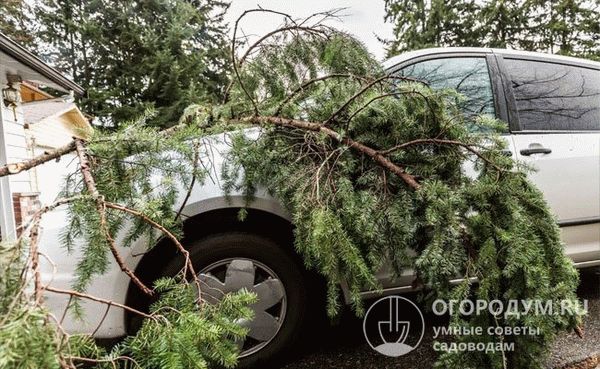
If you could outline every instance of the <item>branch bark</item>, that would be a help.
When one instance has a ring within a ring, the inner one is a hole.
[[[191,273],[198,290],[198,296],[200,296],[201,288],[200,281],[191,261],[189,257],[189,253],[172,233],[161,225],[140,212],[126,207],[124,206],[108,202],[103,203],[106,207],[125,212],[140,218],[141,219],[164,234],[169,239],[170,239],[175,246],[185,257],[184,278],[187,274],[187,270]]]
[[[26,161],[15,163],[10,163],[0,167],[0,177],[10,175],[14,175],[19,173],[30,169],[47,162],[52,160],[57,159],[68,153],[75,151],[75,141],[73,141],[57,149],[50,151]]]
[[[108,227],[106,216],[106,211],[104,201],[97,190],[93,176],[91,172],[91,166],[82,140],[76,139],[75,141],[76,149],[80,163],[80,170],[84,179],[87,189],[91,196],[95,199],[96,209],[100,218],[100,226],[104,234],[111,252],[120,269],[146,294],[149,296],[154,296],[154,291],[145,285],[135,274],[132,270],[127,267],[117,249],[115,241]]]
[[[66,290],[53,287],[47,286],[43,288],[44,290],[56,293],[69,295],[90,300],[102,303],[111,306],[115,306],[139,315],[143,317],[148,318],[155,320],[156,317],[125,305],[109,300],[101,298],[95,296],[72,290]]]
[[[285,127],[293,127],[316,132],[320,132],[326,135],[332,139],[349,147],[366,155],[383,167],[389,170],[400,178],[411,188],[417,190],[421,188],[415,177],[405,171],[405,169],[397,165],[380,153],[380,152],[350,138],[341,135],[335,131],[327,127],[322,123],[311,122],[287,118],[268,116],[256,116],[245,118],[241,121],[244,121],[260,125],[269,124]]]

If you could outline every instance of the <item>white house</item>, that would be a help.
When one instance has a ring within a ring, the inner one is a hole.
[[[91,132],[91,125],[86,117],[73,102],[74,95],[84,95],[84,89],[5,36],[0,33],[0,86],[2,90],[2,101],[0,105],[0,166],[10,163],[23,161],[69,142],[74,137],[84,137]],[[52,162],[23,173],[0,178],[0,233],[2,240],[11,240],[16,238],[19,233],[19,225],[38,208],[40,203],[50,203],[58,194],[63,178],[67,174],[69,161],[66,157],[60,163]],[[41,90],[39,86],[46,86],[65,94],[61,97],[55,97]]]

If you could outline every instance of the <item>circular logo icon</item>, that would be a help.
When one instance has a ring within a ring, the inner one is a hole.
[[[371,348],[384,355],[391,357],[397,357],[405,355],[417,348],[423,337],[425,329],[425,325],[424,318],[419,308],[411,301],[405,298],[398,296],[389,296],[377,300],[368,310],[363,320],[363,332],[367,341]]]

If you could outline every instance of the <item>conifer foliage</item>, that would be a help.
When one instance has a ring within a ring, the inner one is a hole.
[[[416,269],[415,285],[424,288],[427,302],[437,298],[452,300],[476,299],[501,301],[506,305],[511,300],[569,301],[578,308],[575,292],[579,275],[564,254],[558,228],[540,192],[526,178],[526,169],[501,153],[507,144],[498,135],[504,125],[488,117],[464,118],[458,108],[462,97],[451,91],[434,91],[424,83],[387,74],[356,39],[316,22],[306,29],[307,24],[289,20],[281,29],[234,55],[242,55],[234,61],[235,78],[226,103],[212,111],[208,119],[226,125],[234,122],[262,126],[262,134],[257,138],[236,134],[228,169],[230,189],[243,188],[250,196],[259,185],[265,186],[292,214],[295,227],[295,245],[308,266],[319,271],[328,280],[329,312],[333,315],[338,309],[339,283],[347,283],[356,313],[363,313],[358,291],[379,288],[374,275],[387,258],[398,273],[407,268]],[[556,331],[575,327],[582,312],[577,309],[563,316],[495,316],[488,312],[478,316],[453,316],[452,326],[466,327],[523,326],[541,329],[538,336],[488,336],[459,338],[487,342],[515,342],[515,352],[461,352],[441,355],[438,366],[448,368],[541,368],[543,354]],[[461,275],[467,278],[459,286],[451,286],[449,280]]]
[[[238,322],[253,317],[249,305],[255,301],[254,295],[243,291],[227,296],[218,304],[210,306],[199,301],[198,292],[202,288],[184,247],[179,243],[180,233],[179,211],[173,206],[180,191],[187,191],[194,182],[204,180],[205,172],[196,166],[201,150],[197,142],[201,136],[199,127],[180,128],[164,131],[147,127],[146,123],[154,112],[148,111],[141,120],[127,124],[120,130],[111,134],[96,133],[88,142],[77,140],[57,150],[63,153],[76,151],[79,161],[79,171],[69,176],[60,199],[40,210],[25,226],[22,237],[14,244],[1,245],[0,251],[0,368],[74,368],[82,366],[104,368],[205,368],[219,366],[230,368],[237,364],[238,346],[237,341],[245,337],[246,331]],[[71,295],[68,313],[77,319],[86,319],[80,300],[92,300],[106,305],[107,309],[122,309],[145,319],[138,332],[109,350],[97,346],[89,335],[68,335],[61,327],[61,318],[50,313],[43,305],[43,295],[53,293]],[[37,248],[41,217],[59,206],[67,207],[69,218],[62,239],[63,246],[71,252],[77,251],[83,256],[74,260],[76,278],[71,291],[44,285],[40,279],[39,266],[40,254]],[[134,240],[145,239],[149,249],[163,236],[185,257],[186,263],[178,275],[158,280],[153,286],[145,285],[124,262],[119,253],[120,247],[129,247]],[[100,276],[106,271],[112,259],[138,288],[155,301],[147,312],[90,295],[85,292],[92,278]],[[117,245],[115,239],[119,231],[126,232],[124,243]],[[39,164],[50,159],[45,157],[30,160]],[[12,165],[9,174],[16,174],[20,169]],[[26,286],[33,286],[31,293]]]
[[[68,247],[79,247],[74,238],[86,240],[77,267],[77,282],[72,291],[62,291],[41,285],[37,271],[36,223],[34,219],[22,241],[10,248],[9,277],[2,279],[0,298],[0,336],[11,344],[0,344],[0,365],[19,367],[21,357],[35,357],[37,367],[70,367],[82,363],[106,366],[119,365],[146,368],[203,368],[216,363],[232,367],[236,354],[235,341],[246,333],[235,322],[249,317],[253,296],[244,292],[230,296],[214,308],[197,302],[198,283],[192,265],[186,262],[180,274],[148,287],[120,262],[113,235],[124,231],[126,243],[144,236],[151,248],[159,237],[167,237],[183,256],[187,255],[181,239],[179,212],[174,207],[176,197],[208,174],[197,166],[201,139],[213,133],[229,131],[231,149],[224,171],[226,192],[242,188],[250,202],[257,188],[266,187],[292,214],[295,230],[295,246],[309,268],[317,270],[327,280],[329,314],[339,312],[339,283],[347,284],[356,313],[364,312],[358,293],[364,288],[379,289],[375,273],[387,259],[398,273],[409,267],[418,273],[413,285],[423,288],[425,301],[436,299],[461,300],[472,298],[507,303],[511,300],[569,301],[576,308],[563,315],[494,315],[487,311],[475,316],[452,315],[453,327],[531,327],[541,332],[535,336],[498,336],[456,337],[465,340],[489,343],[514,342],[515,352],[454,352],[441,355],[437,366],[447,368],[542,368],[543,356],[555,332],[576,327],[581,314],[575,292],[578,274],[564,254],[555,222],[540,192],[526,179],[526,169],[501,153],[506,144],[498,134],[504,125],[488,117],[464,118],[458,108],[463,97],[451,90],[435,91],[422,82],[387,74],[358,41],[323,22],[334,13],[321,13],[302,20],[264,9],[246,10],[242,17],[265,12],[285,18],[283,26],[252,42],[237,39],[239,18],[230,50],[232,77],[221,105],[188,107],[177,126],[163,132],[147,126],[144,119],[122,127],[116,133],[95,135],[89,142],[75,141],[66,150],[78,152],[80,169],[65,186],[64,199],[52,206],[68,206],[71,219],[63,240]],[[146,318],[141,330],[108,353],[95,346],[88,337],[69,337],[55,327],[40,301],[40,293],[66,293],[78,299],[95,297],[84,294],[90,279],[105,270],[111,257],[142,291],[159,299],[147,313],[112,303]],[[24,293],[19,265],[25,265],[34,287],[32,296]],[[449,280],[464,275],[464,282],[454,287]]]
[[[404,51],[415,50],[428,47],[442,47],[455,46],[509,48],[553,53],[598,59],[600,55],[598,44],[600,29],[597,19],[600,3],[596,0],[407,0],[385,0],[385,21],[394,24],[394,38],[386,41],[389,57]]]

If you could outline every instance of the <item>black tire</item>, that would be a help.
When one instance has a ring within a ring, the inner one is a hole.
[[[270,368],[275,367],[295,352],[304,327],[306,327],[308,318],[308,293],[306,276],[303,269],[290,253],[289,249],[266,237],[249,233],[236,232],[213,235],[193,242],[187,245],[194,268],[198,273],[210,265],[229,258],[245,258],[255,260],[269,267],[283,283],[287,300],[283,322],[274,338],[265,346],[258,351],[240,359],[238,368]],[[184,259],[180,257],[170,262],[163,271],[162,276],[172,276],[182,269]]]

